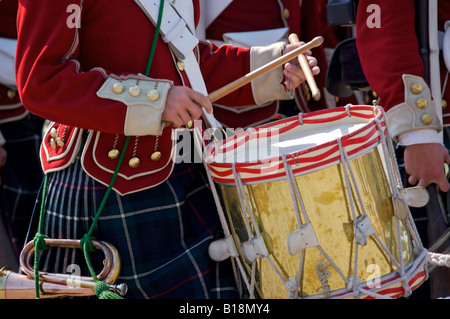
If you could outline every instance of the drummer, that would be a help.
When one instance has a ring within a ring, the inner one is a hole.
[[[92,237],[112,243],[119,251],[123,264],[118,281],[128,284],[127,298],[239,298],[230,262],[214,263],[207,254],[209,244],[217,234],[219,227],[215,204],[201,163],[174,163],[171,155],[176,141],[171,140],[173,129],[183,129],[202,115],[202,107],[209,118],[213,112],[212,105],[205,95],[300,45],[275,43],[270,46],[245,49],[229,46],[219,48],[212,43],[198,42],[194,32],[199,15],[198,1],[161,1],[164,5],[160,32],[152,49],[152,41],[156,29],[153,21],[158,21],[159,11],[139,1],[111,0],[107,6],[97,1],[43,1],[19,0],[17,66],[16,71],[19,92],[25,106],[32,112],[54,122],[44,137],[41,154],[42,165],[49,183],[43,212],[46,218],[45,235],[55,238],[82,238],[91,226],[102,200],[106,201]],[[248,85],[222,99],[221,104],[248,105],[293,97],[292,91],[306,79],[295,59],[264,76],[265,86]],[[85,265],[83,259],[52,248],[41,260],[43,270],[62,273],[69,264]],[[309,56],[314,75],[319,73],[316,59]],[[114,184],[110,184],[114,170],[119,167]],[[109,185],[113,190],[109,197],[104,197]],[[124,161],[118,166],[121,155]]]
[[[319,5],[317,1],[308,1],[286,0],[281,1],[273,0],[260,1],[256,0],[202,0],[204,9],[198,30],[200,35],[218,45],[227,44],[238,45],[245,48],[255,45],[267,45],[274,42],[281,41],[288,42],[289,33],[294,33],[306,40],[311,39],[318,35],[322,35],[322,31],[319,25]],[[225,127],[236,128],[242,128],[253,127],[280,117],[296,115],[300,112],[308,112],[314,110],[326,108],[326,102],[324,89],[326,62],[324,46],[312,49],[314,56],[318,58],[318,64],[322,72],[314,78],[321,92],[319,101],[315,101],[311,96],[311,90],[306,81],[295,90],[295,100],[272,101],[257,105],[247,105],[243,107],[231,107],[218,103],[214,104],[216,117]],[[308,19],[304,18],[308,15]]]
[[[371,86],[380,97],[380,104],[387,112],[386,116],[390,132],[395,141],[404,149],[404,163],[406,171],[409,175],[408,182],[412,185],[425,187],[435,184],[443,192],[449,192],[450,186],[443,169],[445,163],[450,163],[450,157],[448,152],[449,142],[449,109],[446,105],[450,99],[450,85],[447,80],[449,73],[449,64],[444,62],[441,51],[440,59],[441,73],[432,71],[430,76],[435,78],[441,87],[441,96],[432,95],[433,90],[425,79],[425,67],[419,52],[415,25],[419,18],[415,18],[415,2],[411,0],[392,1],[388,0],[377,1],[377,6],[373,7],[373,1],[363,0],[359,2],[357,17],[357,46],[364,72]],[[448,227],[448,216],[443,216],[436,210],[431,210],[438,215],[428,216],[430,225],[424,225],[424,239],[429,241],[423,244],[430,247],[434,242]],[[431,274],[432,298],[447,297],[450,293],[450,273],[445,269],[441,269],[444,273],[438,270]],[[426,30],[426,34],[432,31],[444,34],[445,28],[449,36],[450,1],[439,0],[438,5],[438,20],[436,24],[438,30]],[[439,115],[442,105],[443,120]],[[443,217],[447,222],[440,223]],[[440,132],[444,137],[444,146]],[[420,227],[423,222],[418,222]],[[448,215],[448,211],[443,213]]]

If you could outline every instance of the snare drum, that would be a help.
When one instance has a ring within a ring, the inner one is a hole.
[[[271,299],[278,298],[397,298],[409,294],[427,278],[426,255],[409,211],[413,197],[416,206],[425,205],[428,199],[426,190],[419,188],[403,189],[399,175],[391,140],[386,138],[388,133],[383,111],[380,107],[348,105],[350,106],[302,114],[243,131],[222,141],[209,144],[204,153],[210,176],[222,199],[222,219],[226,238],[210,245],[210,254],[213,259],[222,260],[231,256],[236,264],[250,297]]]

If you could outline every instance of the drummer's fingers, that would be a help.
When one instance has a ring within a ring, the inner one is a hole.
[[[440,190],[444,192],[448,192],[450,189],[450,184],[448,180],[444,177],[445,178],[440,179],[437,184],[438,185]]]
[[[199,106],[200,106],[200,112],[196,118],[199,118],[201,114],[201,107],[203,107],[208,113],[212,113],[212,105],[209,99],[204,95],[198,92],[194,91],[192,91],[190,96],[191,100]]]
[[[306,80],[305,76],[301,70],[300,68],[295,66],[290,63],[286,63],[283,71],[283,75],[284,75],[286,79],[285,84],[286,88],[289,90],[293,89],[297,87],[303,82]]]
[[[409,184],[411,185],[415,185],[419,182],[419,178],[415,175],[410,175],[408,179]]]
[[[438,186],[440,190],[444,192],[448,192],[450,189],[450,184],[445,175],[444,170],[437,175],[433,176],[427,175],[419,177],[418,175],[410,175],[408,179],[409,184],[419,186],[417,187],[422,187],[426,188],[430,184],[434,183]]]
[[[447,151],[445,152],[444,153],[444,161],[445,163],[450,164],[450,155],[448,151]]]
[[[187,112],[189,117],[189,120],[196,120],[200,118],[202,114],[202,108],[197,102],[193,101],[187,105],[186,106],[185,112]]]
[[[293,89],[297,87],[306,80],[306,77],[304,73],[301,69],[301,68],[290,63],[286,63],[284,68],[283,73],[286,78],[286,80],[285,84],[287,89]],[[315,66],[311,69],[313,75],[317,75],[320,71],[319,67]]]
[[[318,62],[316,58],[311,56],[307,56],[308,63],[309,65],[313,75],[316,75],[320,73],[320,69],[318,65]]]

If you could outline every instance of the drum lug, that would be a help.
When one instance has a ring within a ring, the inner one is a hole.
[[[209,246],[208,252],[211,259],[217,262],[223,261],[230,257],[236,257],[239,255],[237,250],[232,236],[228,236],[228,237],[211,242]]]
[[[348,291],[354,291],[360,286],[362,282],[360,278],[356,276],[353,276],[349,278],[347,286]]]
[[[362,216],[358,218],[356,222],[355,237],[356,243],[362,246],[368,245],[367,244],[367,237],[368,237],[375,233],[375,231],[371,222],[368,216]]]
[[[251,239],[250,241],[243,242],[241,246],[243,256],[245,259],[249,264],[253,263],[256,259],[256,258],[267,257],[269,256],[269,252],[264,239],[264,236],[260,235]]]
[[[287,247],[289,254],[293,255],[293,256],[306,249],[307,248],[318,246],[318,241],[313,228],[311,224],[307,224],[298,229],[291,233],[287,237]]]
[[[430,197],[428,192],[426,188],[420,187],[416,186],[418,187],[411,187],[404,189],[399,189],[400,195],[402,199],[406,202],[409,207],[422,207],[426,205],[429,201]]]
[[[395,198],[394,196],[393,201],[394,213],[395,215],[398,219],[403,221],[407,219],[409,215],[409,209],[408,205],[404,199],[400,198]]]
[[[420,187],[410,187],[405,189],[398,189],[398,195],[394,195],[393,200],[393,204],[395,216],[400,220],[405,220],[409,217],[410,213],[409,207],[421,207],[425,206],[428,202],[430,197],[428,192],[426,188]]]

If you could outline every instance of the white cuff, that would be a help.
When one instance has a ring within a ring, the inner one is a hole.
[[[124,103],[127,107],[126,117],[124,123],[124,134],[128,136],[161,135],[163,127],[161,117],[164,110],[168,92],[172,86],[172,82],[165,80],[155,80],[142,76],[136,78],[126,79],[109,77],[105,82],[97,93],[98,97],[118,101]]]
[[[399,136],[399,140],[398,145],[405,146],[417,144],[434,143],[442,143],[440,135],[436,130],[432,129],[420,129],[422,130],[417,130],[409,132],[404,133]]]
[[[253,95],[255,102],[259,105],[276,100],[288,100],[294,97],[294,90],[286,91],[286,90],[283,84],[283,67],[279,67],[256,79],[251,82]],[[285,46],[285,42],[278,42],[268,46],[255,46],[251,48],[250,55],[250,71],[253,71],[272,61],[281,56]]]
[[[386,119],[390,134],[394,141],[398,142],[398,137],[405,133],[417,130],[421,131],[425,129],[429,130],[442,131],[442,124],[438,116],[434,100],[432,100],[430,89],[424,79],[414,75],[404,74],[402,77],[404,84],[404,90],[405,102],[396,105],[386,112]]]

